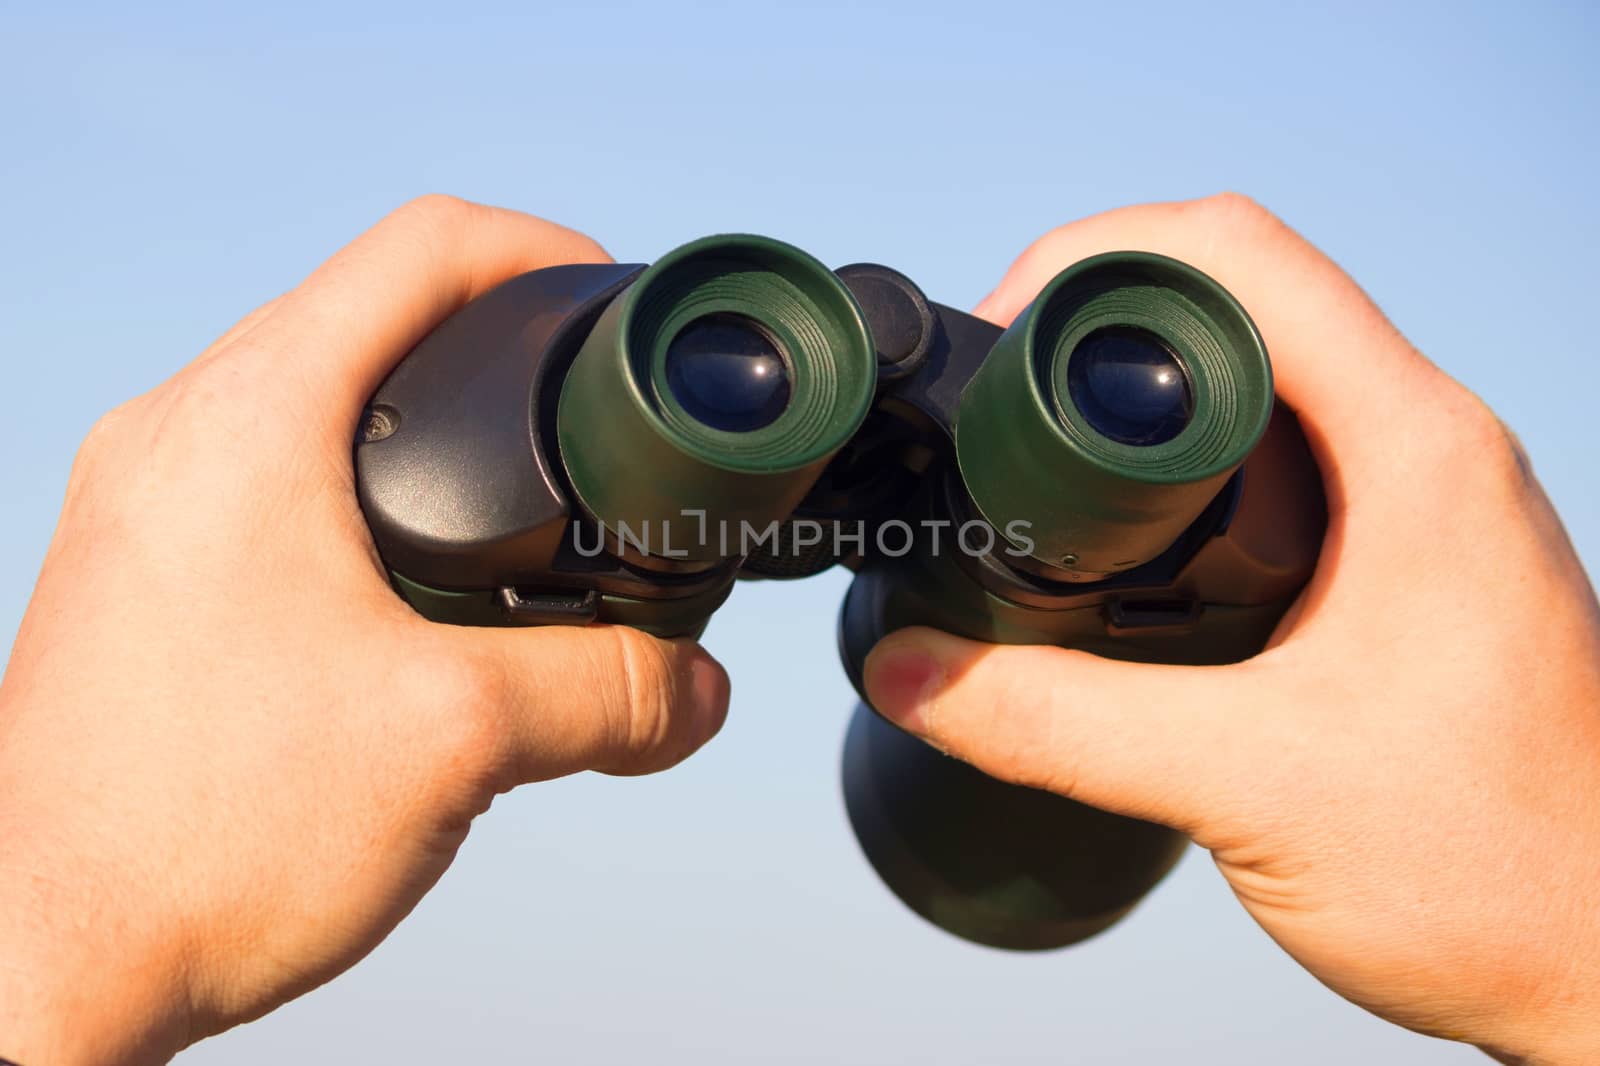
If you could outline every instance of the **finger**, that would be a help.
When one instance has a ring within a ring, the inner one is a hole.
[[[1112,250],[1150,251],[1180,259],[1209,274],[1235,295],[1258,325],[1272,357],[1277,391],[1299,414],[1314,436],[1329,439],[1344,464],[1382,465],[1408,433],[1426,434],[1416,410],[1448,386],[1448,379],[1410,346],[1361,289],[1330,260],[1283,223],[1249,199],[1231,194],[1197,201],[1146,205],[1115,210],[1062,226],[1036,242],[1016,260],[996,290],[978,306],[977,314],[1008,324],[1060,270],[1088,256]]]
[[[729,688],[726,672],[708,653],[691,640],[666,641],[625,626],[547,627],[536,630],[462,630],[458,635],[477,657],[488,655],[501,679],[495,712],[499,764],[514,783],[542,780],[589,769],[620,775],[648,774],[675,765],[717,734],[726,716]]]
[[[438,322],[476,296],[517,274],[556,264],[610,261],[603,249],[584,235],[529,215],[431,195],[411,203],[388,216],[326,262],[282,300],[252,333],[249,344],[233,344],[241,359],[259,360],[276,373],[288,362],[322,408],[340,411],[348,422],[394,364]]]
[[[1168,824],[1195,834],[1243,788],[1240,747],[1259,725],[1242,693],[1241,670],[1128,663],[1059,648],[981,644],[924,627],[892,633],[875,647],[865,663],[865,685],[873,706],[899,726],[1001,780],[1052,791],[1106,810]]]
[[[972,313],[975,316],[997,324],[1008,325],[1015,316],[1016,312],[1011,313],[1002,320],[997,306],[999,302],[1000,294],[998,288],[987,295],[974,306]]]

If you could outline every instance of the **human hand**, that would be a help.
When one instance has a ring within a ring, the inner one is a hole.
[[[511,786],[591,769],[633,775],[671,766],[716,733],[727,707],[724,671],[691,641],[662,642],[629,628],[467,629],[427,623],[391,592],[353,491],[352,442],[366,398],[405,352],[453,309],[510,276],[555,263],[608,261],[587,237],[527,216],[431,196],[392,214],[287,294],[253,313],[172,379],[100,420],[77,456],[58,527],[0,687],[0,1054],[27,1064],[158,1062],[204,1036],[257,1016],[345,970],[379,942],[445,871],[475,816]]]
[[[926,629],[906,629],[881,641],[864,668],[873,705],[897,723],[994,776],[1182,829],[1208,850],[1246,908],[1278,943],[1332,989],[1383,1017],[1426,1033],[1472,1042],[1510,1062],[1600,1063],[1600,607],[1562,527],[1514,438],[1479,400],[1416,352],[1344,273],[1275,218],[1241,196],[1118,210],[1059,228],[1027,250],[976,313],[1007,324],[1062,267],[1103,250],[1143,250],[1172,255],[1209,273],[1237,296],[1259,325],[1273,357],[1279,395],[1298,413],[1325,479],[1330,523],[1316,575],[1261,655],[1224,668],[1138,665],[1056,648],[987,646]]]

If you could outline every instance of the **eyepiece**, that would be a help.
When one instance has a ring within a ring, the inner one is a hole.
[[[1187,370],[1179,356],[1155,334],[1138,328],[1108,327],[1090,334],[1077,344],[1067,359],[1068,397],[1093,430],[1112,441],[1133,446],[1152,446],[1170,441],[1186,428],[1192,418],[1194,403]]]
[[[733,432],[747,432],[772,424],[788,406],[791,390],[788,362],[777,342],[754,320],[739,314],[716,312],[687,324],[669,343],[665,364],[668,385],[675,399],[690,416],[711,428]]]
[[[999,531],[1021,530],[1033,544],[1033,559],[1078,581],[1093,581],[1148,561],[1166,549],[1201,512],[1254,447],[1266,427],[1273,404],[1272,376],[1261,337],[1240,305],[1216,281],[1176,260],[1145,253],[1121,252],[1092,257],[1058,274],[1002,336],[961,397],[955,444],[963,482],[981,514]]]
[[[826,464],[863,421],[875,390],[876,356],[859,305],[838,277],[800,249],[767,238],[735,235],[706,238],[674,250],[649,267],[605,309],[579,350],[563,383],[556,420],[561,460],[583,508],[616,538],[637,547],[642,529],[651,541],[641,554],[711,564],[739,551],[741,522],[758,530],[792,512]]]

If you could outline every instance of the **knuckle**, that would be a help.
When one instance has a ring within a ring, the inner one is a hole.
[[[1048,763],[1019,762],[1012,779],[1018,785],[1052,793],[1067,798],[1074,798],[1080,791],[1080,773],[1078,765],[1068,760],[1058,759]]]
[[[443,700],[453,703],[472,722],[498,723],[509,696],[509,682],[503,665],[490,655],[451,655],[446,662],[432,667]]]
[[[187,368],[141,399],[140,418],[129,418],[128,427],[139,426],[137,443],[149,471],[170,475],[176,471],[193,469],[227,441],[249,438],[252,422],[261,418],[257,404],[238,404],[234,399],[245,391],[234,369],[225,364],[212,363]]]
[[[466,226],[483,208],[479,205],[455,196],[439,193],[429,193],[409,201],[390,216],[393,221],[408,226],[417,226],[436,232],[446,232]]]
[[[1299,239],[1285,222],[1254,198],[1237,192],[1228,191],[1178,205],[1173,220],[1176,227],[1189,229],[1191,241],[1202,241],[1206,247],[1250,249],[1275,255],[1299,244]]]
[[[1524,485],[1532,477],[1530,462],[1520,440],[1483,400],[1464,387],[1453,383],[1445,408],[1453,430],[1448,435],[1456,456],[1492,478],[1498,484]]]
[[[1231,228],[1245,228],[1251,230],[1271,229],[1280,227],[1284,224],[1269,210],[1253,197],[1234,191],[1226,191],[1189,202],[1185,207],[1191,213],[1199,215],[1213,223]]]
[[[1500,428],[1504,436],[1504,445],[1509,451],[1510,471],[1521,482],[1529,482],[1535,480],[1532,462],[1520,438],[1512,428],[1501,421]]]
[[[482,813],[489,798],[513,785],[514,751],[504,672],[488,655],[476,654],[457,645],[441,646],[420,635],[396,649],[399,653],[374,662],[368,680],[387,727],[383,749],[374,755],[389,765],[406,810],[427,821],[444,812]]]
[[[92,464],[104,456],[116,454],[121,451],[128,435],[129,422],[135,417],[135,404],[139,401],[129,401],[100,416],[90,427],[79,447],[75,466]]]
[[[1486,403],[1465,386],[1434,368],[1428,383],[1419,390],[1411,423],[1400,449],[1399,470],[1407,483],[1415,485],[1432,499],[1448,502],[1447,512],[1468,523],[1472,510],[1461,505],[1470,499],[1516,507],[1523,504],[1528,491],[1538,491],[1529,458],[1517,437]]]
[[[1069,257],[1074,235],[1073,223],[1067,223],[1049,231],[1035,240],[1023,250],[1013,268],[1025,274],[1030,273],[1042,275],[1049,271],[1065,266]]]
[[[666,644],[638,630],[620,626],[612,628],[623,687],[623,699],[613,706],[612,738],[617,749],[641,755],[654,755],[673,762],[687,754],[674,727],[677,684],[676,666]]]
[[[79,502],[87,496],[93,497],[102,512],[112,502],[130,495],[138,467],[148,453],[148,415],[152,407],[152,394],[146,394],[122,404],[98,418],[87,432],[76,453],[68,476],[67,497],[69,503]]]
[[[1070,677],[1075,654],[1065,649],[1039,646],[1010,647],[988,652],[971,670],[974,684],[965,695],[959,715],[942,700],[931,721],[952,753],[978,765],[981,770],[1012,783],[1071,797],[1078,789],[1079,768],[1075,756],[1082,746],[1072,734],[1073,715],[1058,705],[1060,687],[1029,685],[1025,679]]]
[[[509,679],[503,666],[487,655],[433,653],[413,656],[405,689],[429,732],[442,740],[447,762],[475,771],[494,764],[505,745]]]

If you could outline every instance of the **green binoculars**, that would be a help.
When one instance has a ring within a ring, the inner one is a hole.
[[[881,636],[907,625],[929,625],[982,641],[1069,646],[1120,659],[1200,664],[1239,661],[1259,651],[1314,569],[1326,521],[1321,482],[1293,414],[1274,404],[1271,369],[1259,332],[1234,298],[1206,274],[1162,255],[1120,251],[1083,260],[1057,275],[1007,329],[930,301],[907,276],[873,263],[830,270],[799,249],[767,238],[737,235],[696,240],[649,265],[568,265],[508,280],[444,321],[401,362],[372,398],[355,448],[359,499],[397,591],[428,618],[465,625],[628,624],[662,636],[698,635],[738,578],[792,579],[844,564],[856,573],[838,622],[842,661],[859,692],[862,660]],[[993,946],[1035,950],[1077,942],[1115,922],[1170,870],[1186,842],[1175,831],[992,779],[903,733],[864,705],[857,707],[844,744],[844,791],[853,827],[877,873],[908,906],[950,932]]]

